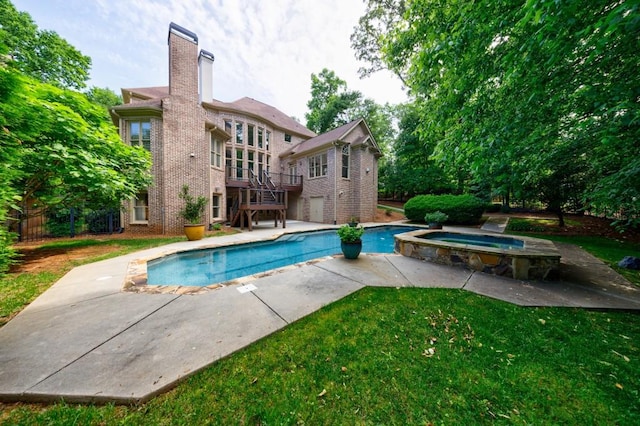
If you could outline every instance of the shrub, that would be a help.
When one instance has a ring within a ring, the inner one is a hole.
[[[183,185],[181,192],[177,195],[185,202],[184,208],[179,211],[179,216],[185,219],[190,224],[199,224],[204,213],[205,208],[208,201],[205,197],[199,196],[196,198],[189,194],[189,189],[188,185]]]
[[[444,224],[448,219],[448,215],[440,211],[435,211],[437,212],[430,212],[425,214],[424,221],[427,223],[437,223]]]
[[[349,243],[353,243],[361,241],[361,238],[364,233],[364,228],[360,226],[361,227],[353,227],[347,224],[342,226],[338,228],[337,233],[342,242]]]
[[[487,205],[485,211],[488,213],[496,213],[501,211],[501,208],[502,204],[498,203],[491,203]]]
[[[404,206],[405,215],[409,220],[419,222],[423,221],[426,214],[433,212],[440,211],[448,216],[448,223],[455,224],[474,224],[479,221],[486,206],[486,203],[476,197],[469,195],[422,195],[411,198]]]

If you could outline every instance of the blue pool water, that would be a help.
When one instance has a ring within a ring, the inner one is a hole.
[[[179,253],[152,260],[147,263],[147,283],[153,285],[169,285],[204,286],[226,281],[317,258],[341,253],[340,242],[335,230],[327,230],[284,235],[273,241],[252,243],[211,249],[205,249]],[[418,228],[398,226],[383,226],[367,229],[363,237],[363,253],[394,253],[394,234],[412,231]]]
[[[444,232],[433,232],[419,237],[421,238],[455,243],[479,246],[506,249],[520,249],[524,248],[524,241],[509,237],[467,234],[463,234]]]

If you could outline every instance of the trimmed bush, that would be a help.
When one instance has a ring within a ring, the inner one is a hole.
[[[426,214],[438,211],[445,213],[449,218],[447,223],[454,224],[474,224],[478,222],[482,215],[487,204],[480,199],[470,195],[422,195],[411,198],[404,206],[405,215],[409,220],[417,222],[423,222]]]

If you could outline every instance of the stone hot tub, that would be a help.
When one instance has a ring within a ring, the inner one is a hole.
[[[447,265],[453,265],[467,267],[477,271],[524,280],[545,279],[552,270],[557,269],[560,263],[560,254],[553,242],[529,237],[499,235],[469,231],[419,230],[395,235],[395,252],[406,256]]]

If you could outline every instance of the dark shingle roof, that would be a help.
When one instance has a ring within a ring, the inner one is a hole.
[[[302,142],[292,147],[280,155],[282,157],[290,155],[294,155],[303,152],[313,151],[313,150],[333,142],[339,140],[352,130],[355,127],[361,123],[364,119],[360,118],[337,128]]]
[[[129,103],[131,100],[131,95],[135,94],[137,98],[147,99],[145,100],[168,97],[169,93],[169,86],[156,86],[158,87],[134,88],[125,88],[121,89],[123,100],[125,104]]]
[[[216,109],[221,109],[241,112],[260,117],[267,121],[271,122],[274,126],[297,134],[304,137],[312,137],[317,135],[303,125],[281,111],[274,107],[248,97],[244,97],[235,101],[229,103],[213,100],[209,105]]]
[[[215,99],[210,102],[203,104],[213,109],[231,111],[253,115],[271,123],[276,127],[303,137],[313,137],[317,135],[303,125],[281,111],[274,107],[248,97],[244,97],[232,102],[223,102]],[[160,99],[169,96],[169,86],[160,86],[158,87],[136,88],[122,89],[122,94],[125,105],[142,105],[145,102],[155,100],[160,106]],[[130,104],[132,97],[144,99],[144,101],[137,100]]]

